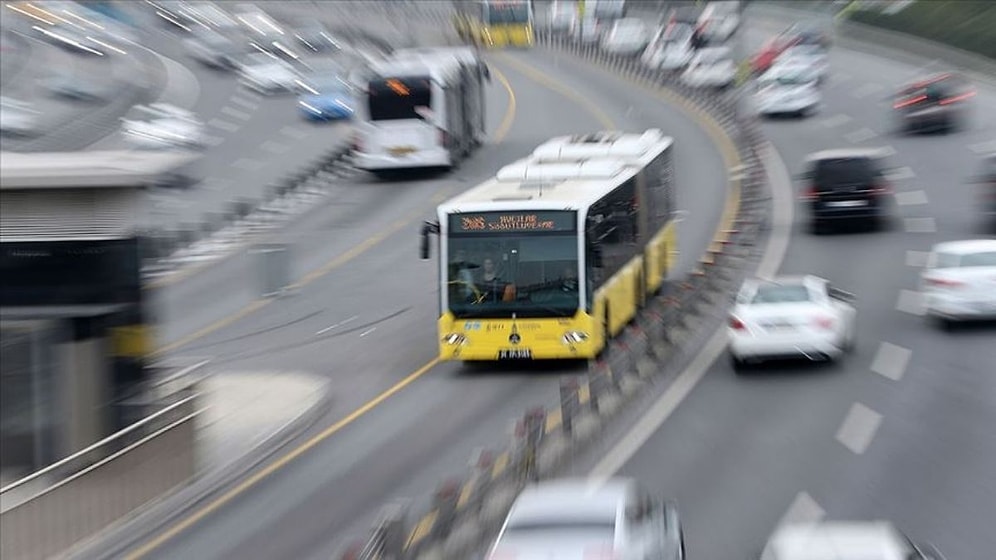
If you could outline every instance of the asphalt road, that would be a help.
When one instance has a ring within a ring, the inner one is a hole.
[[[518,371],[467,369],[457,364],[436,364],[436,266],[417,257],[417,219],[431,218],[434,205],[445,197],[476,184],[505,164],[526,154],[548,137],[615,126],[635,130],[657,125],[677,137],[678,204],[689,213],[680,230],[681,268],[685,268],[706,248],[721,211],[728,174],[716,147],[689,117],[632,87],[612,80],[608,75],[540,51],[498,53],[489,61],[509,82],[516,101],[515,120],[502,142],[489,145],[454,173],[443,177],[395,183],[360,182],[341,185],[341,193],[292,227],[285,236],[294,242],[297,275],[333,258],[326,274],[305,285],[293,296],[262,307],[188,344],[185,337],[251,297],[251,260],[237,258],[164,290],[162,313],[165,342],[175,342],[174,354],[211,356],[224,369],[296,369],[327,375],[334,380],[335,401],[320,428],[335,423],[393,386],[396,394],[347,424],[335,434],[163,544],[150,557],[326,558],[348,539],[364,536],[377,510],[386,500],[405,497],[421,500],[448,473],[461,472],[474,448],[499,444],[513,419],[530,405],[545,404],[556,397],[558,374],[579,370],[576,364],[550,370]],[[490,129],[495,131],[510,100],[498,80],[490,90]]]
[[[779,521],[821,518],[891,519],[915,538],[932,542],[950,558],[985,558],[996,548],[992,525],[996,515],[996,386],[992,324],[944,334],[918,314],[913,294],[924,253],[937,241],[984,236],[974,205],[974,189],[963,182],[976,168],[979,151],[996,136],[996,90],[982,83],[975,101],[974,122],[966,130],[950,135],[903,137],[889,133],[887,93],[922,69],[837,47],[831,57],[832,72],[820,114],[808,120],[770,122],[764,129],[792,173],[797,171],[807,152],[847,146],[892,146],[892,164],[904,169],[895,179],[898,220],[891,231],[814,237],[804,230],[804,207],[796,206],[796,225],[781,272],[822,275],[859,298],[857,350],[837,365],[824,366],[790,363],[735,376],[724,353],[657,431],[624,462],[618,474],[635,477],[680,503],[690,557],[741,560],[758,551]],[[751,46],[789,22],[753,21],[746,35]],[[616,450],[614,443],[592,452],[591,461],[577,466],[580,473]]]

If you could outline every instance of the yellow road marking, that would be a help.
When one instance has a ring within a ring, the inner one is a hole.
[[[562,412],[559,407],[549,411],[546,416],[544,433],[548,434],[559,428],[562,422]]]
[[[476,480],[471,480],[464,484],[461,491],[456,507],[458,509],[462,509],[470,499],[476,487]]]
[[[503,140],[510,130],[515,118],[517,105],[516,97],[513,89],[506,76],[498,69],[492,68],[491,70],[501,83],[505,89],[508,95],[508,108],[502,120],[493,135],[493,141],[498,144]]]
[[[509,463],[510,459],[510,455],[507,451],[499,455],[495,462],[493,466],[492,473],[492,479],[498,478],[505,470]]]
[[[202,508],[178,522],[125,557],[130,560],[141,558],[161,545],[219,509],[246,490],[299,457],[341,430],[422,376],[440,362],[437,357],[424,365],[387,390],[277,460],[273,463],[268,465]]]
[[[589,402],[590,398],[590,388],[589,383],[586,381],[580,384],[578,388],[578,392],[579,404],[583,405]]]
[[[438,516],[438,510],[433,510],[422,518],[416,525],[411,532],[404,548],[407,549],[422,540],[429,535]]]

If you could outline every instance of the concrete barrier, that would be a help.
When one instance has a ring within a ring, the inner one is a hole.
[[[763,140],[753,117],[738,110],[736,92],[711,92],[688,87],[669,76],[644,67],[635,60],[606,54],[592,46],[582,45],[540,33],[537,48],[549,48],[608,69],[647,88],[662,93],[708,120],[734,145],[742,164],[730,178],[734,203],[726,209],[720,229],[694,272],[668,285],[659,296],[649,300],[637,318],[613,340],[600,358],[591,362],[586,375],[561,378],[558,401],[546,408],[528,410],[514,422],[512,442],[494,450],[478,450],[462,480],[446,480],[437,490],[431,509],[405,522],[405,546],[384,555],[357,556],[357,551],[368,550],[381,540],[382,526],[377,525],[365,545],[358,544],[340,558],[464,559],[476,557],[484,541],[495,533],[519,491],[531,482],[553,476],[578,452],[590,444],[604,424],[641,393],[640,388],[652,381],[677,375],[680,367],[694,356],[696,338],[714,330],[727,306],[728,296],[737,286],[757,254],[757,239],[765,233],[769,210],[766,177],[758,152]]]

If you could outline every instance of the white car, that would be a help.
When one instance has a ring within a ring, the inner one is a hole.
[[[709,2],[699,19],[698,24],[704,38],[709,42],[724,43],[736,32],[740,24],[739,10],[740,6],[738,1],[715,1]]]
[[[0,100],[0,133],[15,136],[27,136],[37,132],[39,124],[39,111],[35,110],[30,103],[3,96]]]
[[[758,114],[765,115],[792,114],[802,116],[810,115],[817,110],[822,101],[822,97],[817,80],[804,66],[795,66],[788,64],[777,64],[758,79],[756,85],[755,102]]]
[[[602,39],[602,49],[609,53],[623,55],[636,55],[645,49],[650,40],[650,33],[645,23],[641,20],[634,18],[623,18],[615,21],[612,26]]]
[[[730,49],[726,47],[707,47],[697,52],[682,74],[682,80],[688,85],[694,87],[708,87],[723,88],[731,86],[735,83],[737,71]]]
[[[604,25],[601,21],[587,15],[582,18],[576,19],[571,29],[570,35],[573,40],[586,45],[598,43],[602,37],[604,30]]]
[[[925,313],[947,326],[956,321],[996,319],[996,239],[980,239],[945,242],[935,245],[928,257],[927,264],[921,275],[921,286]]]
[[[729,320],[729,350],[734,368],[738,369],[748,362],[782,358],[805,358],[811,360],[835,360],[853,348],[855,337],[856,310],[848,302],[853,296],[835,288],[825,279],[811,275],[777,277],[771,280],[753,279],[746,281],[737,295]]]
[[[816,80],[822,83],[826,78],[829,72],[829,62],[827,52],[824,48],[818,45],[808,44],[800,44],[790,47],[779,54],[775,61],[775,65],[784,64],[795,66],[801,66],[805,68],[807,72],[815,76]]]
[[[915,543],[888,521],[828,521],[830,522],[788,524],[777,529],[768,541],[759,560],[945,560],[934,546],[924,543]]]
[[[694,55],[694,50],[692,43],[694,31],[690,26],[679,24],[670,24],[660,29],[641,57],[642,62],[649,67],[669,71],[676,71],[685,67],[691,60]]]
[[[684,556],[683,533],[677,509],[673,503],[655,498],[631,479],[615,478],[593,487],[591,481],[583,479],[566,479],[546,481],[527,488],[517,497],[488,556],[488,560],[585,560],[593,558],[609,558],[623,560],[682,560]]]
[[[129,114],[122,118],[122,133],[129,144],[139,148],[174,148],[193,149],[202,148],[205,143],[205,126],[192,112],[169,104],[155,103],[150,105],[141,105],[133,107]]]
[[[240,82],[243,86],[263,94],[288,93],[297,91],[299,87],[300,76],[290,64],[268,53],[255,53],[247,56],[244,62],[239,67]]]

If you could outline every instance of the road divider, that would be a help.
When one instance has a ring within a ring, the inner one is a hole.
[[[765,235],[770,217],[767,173],[761,161],[762,139],[755,116],[740,111],[739,91],[712,91],[684,86],[675,77],[647,68],[634,59],[609,55],[592,46],[581,45],[555,36],[539,35],[537,48],[547,48],[604,68],[689,111],[717,142],[731,171],[728,202],[715,237],[691,274],[669,281],[623,332],[613,340],[600,358],[591,362],[585,375],[561,377],[558,402],[526,411],[512,422],[512,439],[495,449],[482,449],[473,455],[464,476],[445,480],[438,486],[426,511],[414,511],[409,503],[393,503],[384,508],[366,540],[350,543],[337,558],[370,560],[380,558],[411,559],[477,558],[486,540],[493,537],[518,493],[528,484],[555,475],[599,436],[601,427],[641,396],[650,383],[670,382],[698,352],[701,341],[715,333],[728,306],[730,296],[761,255],[759,240]]]

